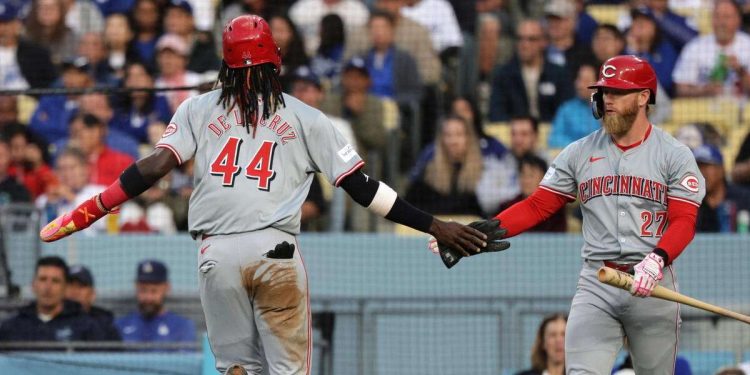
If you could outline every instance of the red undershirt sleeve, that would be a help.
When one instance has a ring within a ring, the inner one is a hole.
[[[496,216],[500,221],[502,227],[508,230],[506,237],[511,237],[519,234],[535,226],[550,217],[567,203],[573,201],[569,197],[546,189],[537,188],[530,196],[505,210]]]
[[[656,247],[665,251],[668,257],[665,262],[665,265],[672,263],[688,245],[694,237],[696,229],[696,224],[698,208],[695,204],[689,203],[682,200],[672,199],[668,199],[667,216],[668,226]]]

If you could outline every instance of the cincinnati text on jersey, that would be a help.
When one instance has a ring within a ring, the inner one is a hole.
[[[269,122],[264,119],[259,122],[259,127],[264,127],[276,133],[276,135],[280,137],[280,141],[283,146],[292,140],[297,139],[297,132],[288,122],[284,121],[280,115],[276,114]],[[208,128],[218,139],[228,130],[233,126],[242,126],[242,120],[238,109],[235,109],[230,116],[234,118],[234,122],[232,125],[227,117],[228,116],[221,115],[217,117],[215,122],[212,122],[207,125]]]
[[[582,203],[585,203],[591,199],[596,197],[612,195],[631,196],[661,203],[666,206],[667,194],[667,185],[641,177],[636,176],[614,175],[606,175],[592,178],[579,184],[579,197]]]

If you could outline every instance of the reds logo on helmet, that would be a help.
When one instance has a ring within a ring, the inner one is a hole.
[[[689,176],[684,177],[680,184],[689,191],[695,193],[699,192],[699,185],[700,187],[699,181],[696,176],[692,175],[687,175]]]
[[[609,58],[601,67],[599,80],[593,85],[589,86],[590,89],[595,89],[610,88],[624,90],[640,90],[647,89],[651,91],[649,103],[654,104],[657,91],[657,80],[655,72],[648,62],[636,56],[630,55],[622,55]]]

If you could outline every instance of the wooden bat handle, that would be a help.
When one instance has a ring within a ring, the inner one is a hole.
[[[689,297],[661,286],[657,285],[652,292],[651,296],[654,297],[679,303],[687,305],[710,312],[738,320],[750,325],[750,316],[745,315]],[[629,274],[607,267],[601,267],[598,271],[598,278],[600,282],[628,291],[630,291],[633,281],[633,277]]]

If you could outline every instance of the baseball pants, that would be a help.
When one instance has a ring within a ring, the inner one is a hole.
[[[266,373],[273,375],[309,375],[311,352],[311,323],[306,272],[295,236],[272,228],[247,233],[211,236],[200,241],[198,258],[201,302],[205,316],[209,341],[216,360],[216,368],[222,374],[231,364],[241,364],[250,374],[259,375],[267,364]],[[283,241],[295,244],[296,249],[291,259],[269,259],[264,254]]]
[[[603,265],[601,261],[592,261],[586,260],[581,270],[576,293],[573,299],[566,328],[565,346],[567,374],[610,374],[617,355],[623,344],[623,338],[627,336],[629,348],[632,356],[635,374],[660,375],[673,374],[680,326],[679,303],[649,297],[645,298],[635,297],[628,292],[599,282],[597,276],[597,270]],[[676,291],[678,287],[673,267],[664,267],[664,276],[659,285]]]

